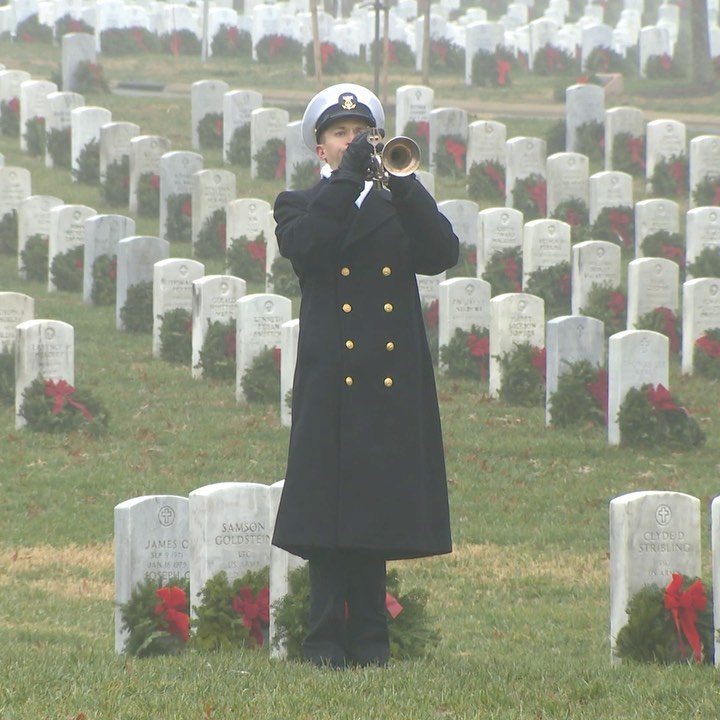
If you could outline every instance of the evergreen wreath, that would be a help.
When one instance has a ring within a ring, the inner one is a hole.
[[[684,267],[685,247],[683,236],[679,233],[671,233],[666,230],[659,230],[646,236],[641,243],[641,249],[644,257],[656,257],[663,258],[675,261],[679,265],[681,269]]]
[[[645,586],[630,599],[626,611],[628,617],[627,624],[621,628],[616,639],[614,654],[620,659],[663,664],[688,663],[694,659],[696,663],[712,664],[714,645],[712,606],[712,594],[708,597],[701,580],[673,572],[671,581],[666,588],[651,584]],[[685,634],[688,627],[694,628],[697,635],[696,645],[698,656],[685,644],[692,645]]]
[[[306,160],[294,165],[290,185],[292,190],[306,189],[315,185],[320,180],[320,166],[315,160]]]
[[[225,571],[221,571],[209,579],[200,593],[201,604],[194,607],[196,617],[193,644],[202,650],[211,651],[243,648],[252,649],[265,645],[269,623],[269,567],[258,571],[249,571],[244,575],[230,583]]]
[[[467,176],[468,183],[467,187],[468,197],[477,202],[504,203],[506,190],[505,186],[506,168],[499,160],[490,160],[480,163],[472,163]]]
[[[9,349],[3,346],[0,350],[0,402],[12,405],[15,399],[15,354],[14,349]]]
[[[91,140],[83,147],[78,156],[77,162],[78,168],[73,170],[76,181],[85,184],[97,184],[99,181],[99,140]]]
[[[239,28],[221,24],[212,40],[211,47],[212,56],[223,57],[237,57],[250,58],[252,50],[252,41],[251,34],[245,30],[239,30]]]
[[[605,240],[620,245],[624,254],[634,255],[634,239],[635,233],[633,208],[629,206],[615,206],[611,207],[605,207],[601,210],[592,226],[591,235],[593,239]]]
[[[647,79],[658,79],[663,80],[680,78],[684,77],[684,71],[681,64],[674,61],[673,57],[666,53],[661,55],[655,55],[648,57],[645,66],[645,75]]]
[[[388,624],[391,657],[399,661],[422,657],[440,641],[440,635],[427,612],[428,593],[420,589],[412,589],[403,593],[399,575],[395,568],[387,572],[387,584],[386,613]],[[276,633],[275,647],[285,646],[289,660],[297,661],[303,658],[302,644],[308,630],[310,584],[308,565],[303,565],[289,573],[289,592],[273,604]]]
[[[165,233],[166,239],[172,242],[191,242],[192,238],[192,202],[190,193],[169,194],[166,200],[166,210]]]
[[[189,614],[189,581],[185,578],[171,576],[163,586],[162,578],[158,580],[148,576],[133,588],[130,599],[120,606],[123,629],[129,633],[123,651],[131,656],[144,657],[178,654],[184,650],[189,638],[190,619]]]
[[[490,283],[492,296],[510,292],[522,292],[522,258],[521,247],[511,247],[494,252],[489,259],[481,278]]]
[[[92,269],[92,276],[93,282],[91,292],[91,298],[94,305],[101,306],[110,306],[115,305],[116,301],[117,287],[117,259],[115,255],[103,254],[95,259]]]
[[[617,418],[620,432],[621,444],[630,447],[644,447],[679,451],[699,446],[705,442],[706,436],[696,420],[679,403],[663,385],[644,384],[639,388],[631,388],[626,395],[620,407]]]
[[[34,13],[17,24],[15,31],[15,38],[17,42],[28,43],[38,43],[51,44],[53,41],[53,27],[40,23],[38,14]]]
[[[84,245],[78,245],[65,252],[56,254],[53,258],[50,268],[50,276],[54,285],[58,290],[70,292],[77,292],[82,290],[83,286],[83,269],[84,249]]]
[[[694,261],[688,264],[686,272],[695,278],[714,277],[720,277],[720,246],[711,245],[704,247],[696,257]]]
[[[53,129],[47,132],[46,136],[47,152],[51,158],[53,167],[71,169],[71,128],[67,127],[60,129]]]
[[[655,164],[651,179],[651,183],[654,197],[668,198],[677,197],[685,197],[688,192],[688,160],[686,155],[679,154],[658,160]]]
[[[525,284],[524,291],[542,298],[545,303],[545,318],[550,319],[571,313],[571,289],[570,266],[569,262],[565,261],[552,266],[535,270],[529,276]]]
[[[402,135],[415,141],[419,149],[421,157],[428,157],[429,153],[429,122],[426,120],[418,120],[420,121],[409,120],[402,131]]]
[[[18,222],[17,211],[14,209],[3,215],[0,221],[0,253],[7,255],[16,256],[18,248]]]
[[[282,180],[285,178],[286,156],[286,149],[284,140],[277,138],[273,138],[268,141],[253,157],[256,163],[258,179],[267,180]]]
[[[431,71],[454,73],[456,74],[464,71],[465,63],[465,50],[451,41],[445,38],[438,38],[430,40],[430,45],[429,62]]]
[[[249,123],[236,127],[231,138],[228,148],[227,156],[230,163],[236,165],[245,167],[249,167],[251,163],[251,140],[250,133],[251,127]]]
[[[213,258],[222,258],[226,250],[226,210],[223,208],[218,208],[210,215],[206,217],[204,222],[198,233],[197,239],[194,245],[194,255],[198,258],[202,259]]]
[[[18,137],[20,130],[19,109],[20,111],[19,100],[16,96],[9,99],[0,101],[0,132],[3,136],[10,137]]]
[[[720,328],[715,328],[707,329],[704,334],[695,341],[693,351],[693,365],[695,373],[707,378],[714,380],[720,380]]]
[[[576,151],[587,156],[591,163],[602,163],[604,156],[604,141],[605,134],[604,123],[596,121],[590,121],[580,124],[576,129]]]
[[[221,149],[223,146],[223,114],[220,112],[208,112],[198,121],[197,128],[199,147],[202,149]]]
[[[105,77],[102,65],[89,61],[81,61],[76,67],[74,75],[74,87],[76,92],[84,95],[96,93],[106,93],[110,92],[109,86]]]
[[[628,132],[621,132],[614,135],[612,149],[612,166],[613,170],[627,173],[635,177],[644,177],[646,166],[645,160],[646,154],[646,146],[645,136],[635,136]]]
[[[642,330],[650,330],[655,331],[664,335],[669,339],[670,352],[674,354],[678,353],[680,349],[681,327],[681,320],[670,308],[664,307],[657,307],[640,317],[635,324],[635,329]]]
[[[584,63],[584,71],[592,73],[623,73],[626,68],[626,63],[624,58],[617,52],[607,47],[595,47],[590,53]]]
[[[63,35],[70,33],[83,33],[94,34],[94,28],[89,24],[83,20],[74,17],[68,13],[67,13],[56,20],[54,28],[56,38],[62,38]]]
[[[104,30],[100,33],[100,40],[101,54],[105,56],[120,56],[154,52],[159,51],[159,38],[144,27],[134,26],[127,28],[111,28]]]
[[[274,260],[272,264],[269,276],[269,280],[274,293],[290,298],[301,296],[301,291],[299,281],[294,271],[291,263],[288,259],[278,255]]]
[[[205,378],[214,380],[225,381],[235,380],[236,374],[236,323],[234,319],[226,322],[208,320],[208,326],[197,367],[201,368]]]
[[[448,279],[458,277],[476,277],[477,271],[477,251],[476,247],[465,242],[461,242],[459,249],[459,259],[455,266],[449,269],[446,276]]]
[[[288,36],[276,34],[263,36],[256,45],[255,49],[258,62],[265,64],[274,64],[297,63],[302,60],[303,48],[301,43],[297,40]]]
[[[27,151],[30,156],[36,157],[44,155],[46,146],[45,118],[36,116],[27,120],[25,127],[25,139],[27,146]]]
[[[538,75],[545,76],[567,75],[576,73],[579,69],[577,60],[574,55],[564,49],[558,48],[548,43],[537,51],[534,58],[533,67],[533,72]]]
[[[502,379],[499,395],[500,399],[512,405],[527,406],[536,406],[543,405],[545,401],[545,369],[546,357],[545,348],[539,348],[528,342],[516,343],[512,351],[503,353],[498,358],[502,372]]]
[[[138,178],[136,190],[137,204],[137,212],[139,216],[157,218],[159,214],[160,204],[160,179],[158,175],[151,171],[142,173]]]
[[[425,332],[431,357],[433,364],[437,366],[439,357],[439,301],[435,299],[428,303],[424,303],[422,308]]]
[[[511,84],[511,71],[516,63],[514,53],[504,47],[500,46],[493,53],[483,50],[477,51],[472,60],[471,77],[473,85],[478,86],[507,87]]]
[[[338,48],[337,44],[330,42],[320,42],[320,50],[322,73],[328,75],[335,75],[344,74],[348,72],[352,64],[356,59]],[[305,46],[305,53],[306,71],[309,76],[315,76],[315,70],[314,46],[311,42]]]
[[[586,359],[571,363],[567,363],[567,367],[558,378],[557,389],[549,398],[549,406],[552,425],[563,428],[582,428],[589,425],[606,427],[608,410],[608,377],[606,369],[591,365]]]
[[[692,192],[694,204],[699,207],[716,206],[720,205],[720,176],[706,176],[696,185]]]
[[[517,179],[512,190],[513,207],[523,213],[524,223],[532,220],[546,217],[547,213],[547,190],[546,179],[538,173],[533,173],[526,177]]]
[[[33,280],[41,282],[47,282],[48,278],[49,248],[49,243],[48,236],[43,234],[34,234],[27,239],[24,249],[20,253],[22,266],[27,280]]]
[[[183,308],[177,308],[168,311],[159,317],[161,321],[159,334],[160,344],[160,355],[162,359],[168,362],[186,365],[190,365],[192,358],[192,320],[191,313]]]
[[[103,199],[110,205],[117,207],[127,207],[129,203],[129,188],[130,184],[129,169],[129,155],[124,155],[105,166],[105,177],[101,181],[101,188]]]
[[[606,338],[625,329],[627,320],[626,297],[621,287],[613,287],[602,284],[593,284],[587,296],[587,302],[580,310],[580,314],[598,319],[603,322]]]
[[[280,398],[280,348],[272,348],[266,347],[256,355],[251,364],[246,370],[241,379],[241,385],[245,397],[248,402],[269,404],[278,402]]]
[[[152,332],[153,324],[152,306],[153,302],[153,281],[142,281],[128,287],[126,301],[120,311],[120,315],[125,331],[130,332],[147,334]]]
[[[265,283],[266,243],[264,232],[262,232],[253,240],[249,240],[245,235],[232,239],[228,245],[226,256],[226,265],[228,274],[244,279],[248,283]]]
[[[408,43],[401,40],[389,40],[387,53],[388,65],[392,67],[409,68],[414,68],[415,64],[415,55]],[[377,46],[373,41],[372,46],[372,52],[371,57],[374,65],[377,57]],[[382,43],[380,47],[382,52]]]
[[[579,198],[574,197],[561,201],[552,211],[550,216],[554,219],[561,220],[569,225],[571,229],[571,243],[575,244],[589,238],[590,230],[588,226],[589,222],[589,210],[585,201]]]
[[[440,136],[437,141],[434,156],[435,173],[439,176],[444,177],[451,177],[455,179],[463,179],[466,174],[466,142],[461,136],[449,134]]]
[[[198,56],[201,51],[201,41],[193,31],[183,29],[162,35],[159,41],[162,52],[169,53],[176,57],[181,55],[190,56]]]
[[[468,332],[460,328],[456,328],[453,335],[448,344],[439,348],[439,357],[441,362],[445,367],[447,376],[451,378],[464,378],[468,379],[486,381],[488,376],[489,362],[489,332],[487,328],[480,328],[473,324]]]
[[[102,434],[107,428],[109,417],[103,403],[95,398],[89,391],[80,391],[63,380],[55,381],[38,376],[23,392],[19,413],[25,420],[29,429],[33,431],[48,433],[61,433],[82,430],[96,436]]]

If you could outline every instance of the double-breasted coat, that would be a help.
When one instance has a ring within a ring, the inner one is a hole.
[[[281,254],[291,261],[302,289],[297,360],[292,396],[292,422],[286,476],[272,543],[302,557],[323,549],[362,549],[392,560],[451,552],[451,541],[443,444],[432,363],[426,336],[415,274],[436,275],[457,263],[459,243],[448,220],[438,210],[435,201],[416,179],[402,180],[402,192],[372,189],[358,208],[355,202],[362,186],[332,176],[308,190],[280,193],[275,204],[276,233]]]

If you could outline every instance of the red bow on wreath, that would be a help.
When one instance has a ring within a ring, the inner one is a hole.
[[[484,171],[486,174],[496,186],[500,192],[504,194],[506,190],[505,185],[505,180],[495,166],[487,162],[483,167]]]
[[[187,641],[189,637],[189,630],[190,622],[189,617],[184,611],[187,606],[187,601],[186,594],[183,589],[175,586],[157,588],[156,594],[160,601],[155,607],[154,614],[164,618],[168,625],[167,629],[170,634],[178,636]]]
[[[447,152],[453,157],[455,164],[458,169],[463,169],[464,165],[465,146],[461,143],[456,142],[451,138],[447,138],[445,141],[445,147]]]
[[[278,160],[275,171],[275,176],[274,174],[276,180],[282,179],[285,174],[286,160],[286,151],[284,143],[280,143],[277,148]]]
[[[652,384],[648,386],[646,395],[649,402],[656,410],[660,411],[681,410],[687,414],[687,409],[676,405],[673,401],[671,392],[661,384],[658,384],[656,389]]]
[[[641,155],[643,143],[642,137],[631,137],[628,141],[628,146],[631,156],[632,163],[638,167],[644,168],[645,164]]]
[[[416,133],[418,138],[421,138],[426,140],[429,139],[429,122],[422,120],[417,123]]]
[[[247,242],[246,249],[250,256],[261,263],[264,267],[266,260],[266,245],[262,240],[257,239]]]
[[[720,358],[720,342],[714,341],[706,335],[703,335],[696,341],[695,346],[697,347],[710,357],[715,358]]]
[[[630,219],[628,215],[625,212],[613,210],[608,213],[608,219],[610,223],[612,232],[621,237],[623,246],[629,247],[630,241],[628,230]]]
[[[670,168],[670,173],[676,184],[676,195],[682,195],[685,183],[685,164],[682,160],[678,160],[673,162]]]
[[[496,62],[496,67],[497,79],[498,85],[503,86],[507,83],[507,76],[511,68],[510,62],[506,60],[502,60],[498,59]]]
[[[233,598],[233,608],[237,613],[243,617],[243,623],[245,627],[249,632],[251,637],[255,640],[258,646],[262,646],[264,641],[262,629],[262,625],[269,623],[269,589],[267,586],[258,591],[257,595],[254,599],[252,590],[248,585],[240,589],[239,594]]]
[[[74,387],[70,385],[64,380],[59,380],[57,383],[50,379],[45,383],[45,395],[55,400],[52,410],[52,414],[57,415],[62,411],[66,403],[78,409],[89,422],[93,421],[93,417],[86,407],[72,398],[75,391]]]
[[[685,636],[693,651],[695,662],[700,663],[702,659],[701,650],[701,640],[696,626],[697,612],[705,609],[707,602],[707,598],[702,582],[697,580],[683,593],[682,588],[683,579],[681,574],[673,572],[672,579],[665,590],[664,607],[671,611],[677,629],[679,644],[684,658],[686,654],[682,637]]]
[[[547,190],[545,181],[539,181],[529,188],[528,193],[529,196],[535,204],[539,214],[543,217],[545,217],[547,213],[547,203],[546,196]]]

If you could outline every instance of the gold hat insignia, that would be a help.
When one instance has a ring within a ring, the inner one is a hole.
[[[356,98],[354,94],[345,94],[341,95],[340,102],[342,109],[347,110],[354,110],[357,106],[357,102]]]

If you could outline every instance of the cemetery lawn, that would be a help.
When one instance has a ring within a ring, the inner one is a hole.
[[[98,720],[266,718],[273,720],[593,719],[715,718],[720,710],[717,671],[710,667],[627,665],[612,669],[609,662],[608,503],[615,496],[638,490],[674,490],[698,496],[705,512],[716,493],[720,447],[720,389],[717,383],[679,376],[677,360],[672,363],[671,388],[707,431],[707,445],[685,453],[610,448],[602,430],[582,427],[568,430],[545,429],[543,408],[518,408],[487,399],[485,384],[438,379],[444,429],[455,551],[449,556],[398,563],[403,588],[422,587],[442,639],[424,660],[393,662],[387,670],[321,671],[306,665],[269,660],[265,651],[206,654],[190,651],[180,656],[141,660],[114,655],[113,506],[143,494],[187,494],[199,486],[232,479],[271,483],[283,477],[288,436],[275,406],[236,406],[233,386],[191,379],[189,370],[151,359],[150,336],[117,333],[113,308],[83,306],[79,295],[47,292],[43,284],[18,280],[16,259],[0,255],[0,288],[34,296],[37,317],[63,320],[75,326],[76,384],[102,399],[110,411],[110,432],[99,440],[80,434],[50,437],[14,429],[14,408],[0,405],[0,669],[0,720]],[[144,132],[170,136],[174,149],[190,149],[189,97],[136,98],[107,95],[89,101],[112,109],[114,119],[139,121]],[[45,169],[41,161],[19,155],[17,139],[0,137],[5,162],[30,168],[34,194],[52,194],[108,212],[97,188],[70,183],[67,173]],[[195,60],[155,57],[131,69],[136,79],[170,78],[183,83],[218,75],[219,63],[203,69]],[[59,49],[48,49],[49,61],[35,48],[2,45],[4,63],[45,78],[58,65]],[[250,183],[246,171],[238,170],[238,195],[275,199],[279,183]],[[264,81],[228,64],[227,81],[241,87],[262,86]],[[703,579],[710,584],[708,513],[703,512]],[[438,200],[466,196],[460,182],[438,184]],[[140,218],[137,234],[156,234],[157,222]],[[314,87],[304,78],[291,91],[307,99]],[[294,77],[267,79],[271,87],[288,87]],[[206,153],[205,167],[220,167],[219,154]],[[177,243],[170,255],[185,257],[190,249]],[[543,80],[543,90],[549,98],[553,81]],[[447,94],[463,97],[459,84]],[[207,273],[221,271],[210,261]]]

